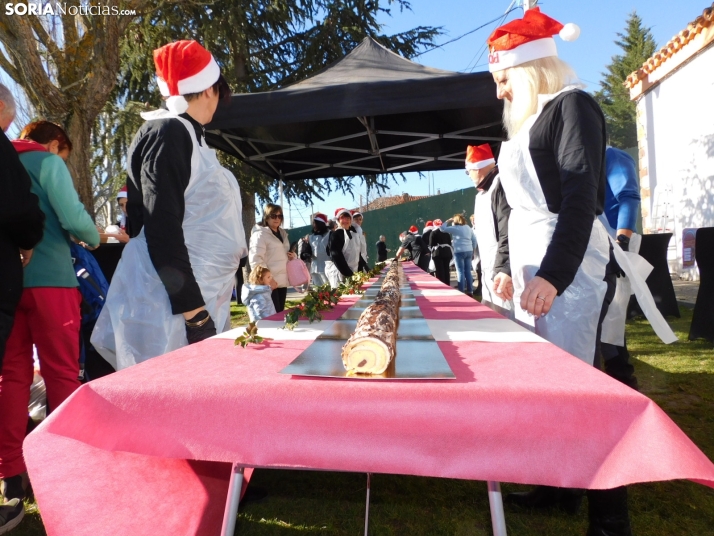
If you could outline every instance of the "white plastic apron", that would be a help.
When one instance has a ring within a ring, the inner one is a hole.
[[[561,295],[556,297],[550,310],[545,317],[533,318],[520,308],[520,301],[525,285],[537,274],[555,228],[558,215],[549,211],[529,151],[529,131],[546,103],[558,94],[540,97],[538,113],[528,119],[517,136],[511,140],[502,144],[499,159],[500,179],[511,208],[509,223],[509,243],[511,268],[514,287],[514,310],[516,319],[533,330],[540,336],[589,364],[593,363],[596,344],[597,326],[607,286],[604,280],[606,266],[609,260],[609,243],[607,233],[601,223],[594,216],[589,243],[582,262],[573,281]]]
[[[360,246],[359,251],[363,259],[367,262],[367,252],[366,237],[361,226],[354,223],[351,225],[356,229],[357,233],[357,238],[359,242]]]
[[[646,279],[653,268],[645,259],[638,255],[642,237],[634,232],[631,238],[628,252],[623,251],[615,242],[615,231],[609,225],[604,214],[599,218],[607,230],[612,243],[615,259],[626,277],[618,277],[615,295],[602,325],[601,342],[623,347],[624,342],[626,314],[630,296],[634,294],[644,314],[655,332],[664,343],[669,344],[678,340],[661,313],[657,308],[649,288],[646,283]]]
[[[219,164],[214,150],[198,143],[193,126],[186,120],[165,111],[142,115],[148,120],[170,117],[178,118],[190,133],[193,144],[190,181],[185,191],[185,210],[182,228],[193,272],[205,303],[219,333],[230,328],[230,300],[240,259],[247,254],[247,250],[241,216],[242,208],[239,185],[234,176]],[[91,340],[98,352],[112,365],[121,369],[182,347],[187,344],[183,314],[173,315],[167,293],[150,259],[143,228],[139,235],[131,240],[125,248],[112,280],[105,305],[97,321]]]
[[[476,235],[481,263],[482,291],[482,301],[509,310],[513,309],[513,302],[509,300],[504,300],[494,293],[493,270],[498,249],[494,219],[492,208],[492,197],[500,182],[500,177],[496,176],[488,191],[477,190],[474,212],[474,231]]]
[[[347,230],[341,229],[344,234],[344,243],[342,252],[349,267],[353,272],[357,271],[359,265],[360,247],[359,239],[355,239],[355,233],[351,239]],[[325,273],[332,288],[337,288],[341,282],[346,279],[332,261],[326,261]],[[338,230],[332,232],[339,232]]]

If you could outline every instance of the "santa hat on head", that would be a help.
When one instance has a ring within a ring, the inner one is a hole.
[[[442,220],[438,219],[435,219],[433,222],[433,226],[436,227],[441,227],[443,224]]]
[[[337,208],[335,212],[335,218],[336,220],[340,218],[343,214],[350,216],[352,219],[352,215],[350,211],[344,208]]]
[[[534,60],[558,55],[555,41],[552,36],[558,33],[564,41],[574,41],[580,35],[580,28],[572,22],[564,25],[540,12],[540,8],[536,7],[526,11],[522,19],[516,19],[496,29],[490,36],[487,41],[489,48],[489,72],[496,72]]]
[[[220,68],[211,54],[196,41],[183,40],[168,44],[158,49],[154,50],[153,55],[156,68],[157,82],[162,96],[167,97],[166,104],[169,111],[179,114],[184,113],[188,108],[188,103],[182,96],[193,93],[199,93],[213,86],[220,79]]]
[[[313,218],[313,220],[321,222],[325,224],[329,223],[328,222],[328,219],[326,215],[321,213],[316,213]]]
[[[357,209],[355,209],[351,211],[351,214],[353,218],[357,216],[362,216],[362,213]]]
[[[128,196],[127,186],[126,185],[122,187],[117,194],[117,199],[123,198],[127,198]]]
[[[467,149],[465,165],[466,170],[478,170],[486,167],[491,164],[495,164],[495,159],[489,144],[483,144],[478,146],[467,146]]]
[[[425,233],[433,228],[433,221],[429,220],[430,221],[427,221],[423,230],[423,233]]]
[[[418,228],[415,226],[413,225],[409,227],[409,232],[413,233],[417,233],[418,232]]]

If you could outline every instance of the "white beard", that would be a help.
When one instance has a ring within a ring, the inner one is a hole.
[[[509,139],[514,138],[518,133],[527,119],[537,112],[537,95],[527,93],[517,98],[514,96],[513,101],[504,100],[503,121],[504,126],[508,134]]]

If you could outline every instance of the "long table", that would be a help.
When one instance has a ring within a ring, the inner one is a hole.
[[[232,466],[267,468],[302,468],[370,473],[386,473],[596,489],[603,489],[640,482],[689,479],[714,488],[714,465],[655,403],[543,340],[539,340],[470,298],[452,290],[408,263],[404,268],[419,305],[457,379],[446,381],[347,380],[293,377],[278,373],[308,346],[322,323],[300,326],[294,335],[284,334],[260,346],[235,347],[231,339],[211,339],[156,358],[82,386],[25,440],[25,457],[48,535],[161,534],[220,534]],[[324,325],[338,318],[358,297],[349,296],[325,315]]]

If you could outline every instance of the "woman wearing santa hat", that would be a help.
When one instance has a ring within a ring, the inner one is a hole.
[[[488,143],[478,146],[467,146],[466,171],[477,189],[475,201],[473,229],[477,240],[481,262],[482,283],[482,301],[487,304],[492,304],[501,309],[512,310],[512,289],[508,245],[508,221],[510,214],[510,209],[500,182],[499,174],[491,148]]]
[[[512,21],[494,31],[489,38],[489,67],[497,86],[497,97],[504,100],[504,123],[510,140],[502,144],[499,156],[500,179],[511,209],[509,224],[509,243],[516,318],[532,326],[536,333],[591,365],[597,351],[601,321],[607,309],[606,293],[614,294],[614,279],[609,272],[610,246],[607,233],[597,217],[603,210],[605,187],[605,162],[606,132],[604,115],[594,99],[574,84],[576,75],[558,56],[553,35],[560,33],[566,41],[578,36],[579,30],[575,25],[563,25],[534,8],[527,11],[522,19]],[[626,487],[588,492],[589,521],[588,536],[627,536],[631,534],[627,506]],[[577,506],[577,495],[558,488],[541,487],[531,492],[511,495],[506,500],[531,507],[546,506],[559,501],[564,505]]]
[[[328,219],[326,215],[322,213],[316,213],[313,218],[313,225],[312,223],[313,232],[309,237],[309,241],[312,251],[312,261],[310,270],[312,281],[316,286],[320,286],[329,282],[325,273],[326,263],[329,259],[327,252],[328,245],[328,241],[330,233],[327,227]]]
[[[169,109],[142,114],[146,122],[138,131],[127,155],[129,180],[127,209],[132,240],[128,243],[112,280],[105,305],[95,327],[91,342],[103,357],[120,369],[209,337],[230,327],[230,304],[235,274],[242,258],[248,254],[241,217],[242,207],[238,182],[230,172],[221,166],[214,151],[206,145],[203,126],[211,121],[221,99],[230,95],[230,91],[213,56],[196,41],[177,41],[153,51],[158,85]]]
[[[337,288],[342,281],[351,276],[357,271],[360,263],[360,242],[352,223],[352,216],[349,210],[342,208],[335,210],[335,218],[339,225],[329,236],[328,247],[330,254],[330,260],[326,262],[325,271],[327,277],[332,288]]]

